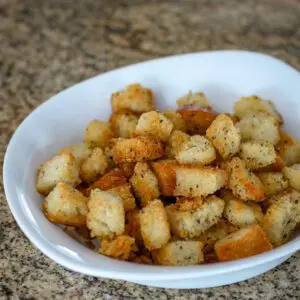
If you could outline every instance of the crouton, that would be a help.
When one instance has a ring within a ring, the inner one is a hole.
[[[173,196],[174,188],[175,190],[176,180],[176,167],[178,167],[178,163],[174,160],[161,160],[152,163],[152,167],[155,174],[158,180],[159,188],[160,190],[162,195],[167,196]]]
[[[104,153],[106,157],[108,165],[108,170],[110,170],[116,167],[116,166],[113,159],[113,154],[112,147],[110,146],[108,146],[104,148]]]
[[[136,206],[135,198],[134,197],[131,190],[131,186],[128,182],[127,184],[117,186],[110,189],[107,191],[109,192],[120,197],[123,201],[123,202],[125,213],[130,211],[134,209]]]
[[[228,179],[228,175],[226,171],[217,168],[209,167],[192,167],[180,166],[176,168],[176,184],[174,192],[174,196],[183,196],[190,197],[203,196],[207,195],[212,194],[222,187],[226,185]]]
[[[283,173],[279,172],[264,172],[262,173],[257,173],[257,175],[263,184],[264,188],[264,193],[265,191],[266,196],[270,196],[278,193],[278,192],[282,191],[288,187],[288,182],[284,177]]]
[[[179,107],[192,106],[196,106],[210,108],[210,106],[207,98],[204,93],[200,92],[196,93],[192,93],[191,90],[188,94],[182,97],[177,100],[177,106]]]
[[[138,208],[134,208],[136,209],[130,211],[126,213],[126,217],[125,232],[127,234],[130,236],[134,237],[136,242],[139,246],[143,246],[143,239],[141,233],[140,220],[139,215],[140,211]]]
[[[185,121],[179,113],[174,111],[166,111],[168,112],[164,112],[163,114],[166,118],[172,122],[173,126],[173,130],[177,130],[185,132],[186,130],[186,125]]]
[[[202,249],[204,245],[199,241],[182,241],[178,240],[176,241],[172,241],[163,246],[162,248],[152,251],[152,255],[154,260],[156,264],[162,265],[177,266],[194,265],[202,263],[204,261]]]
[[[190,137],[189,135],[183,132],[178,130],[174,130],[171,134],[167,142],[166,147],[166,154],[169,159],[175,158],[176,154],[181,150],[184,144],[185,143],[189,141]]]
[[[134,162],[130,163],[125,163],[119,164],[119,168],[123,171],[124,175],[128,178],[131,178],[134,172],[134,170],[136,163]]]
[[[183,144],[181,149],[175,156],[177,161],[182,164],[205,165],[210,163],[216,159],[216,151],[211,143],[205,136],[196,135],[191,137],[188,141]]]
[[[105,239],[111,239],[115,237],[124,233],[125,225],[125,215],[123,202],[121,198],[110,193],[99,189],[95,189],[91,191],[90,198],[88,202],[88,211],[87,215],[86,220],[87,227],[91,230],[91,237],[99,237]]]
[[[88,211],[87,202],[88,199],[81,194],[81,193],[71,186],[63,182],[59,182],[43,201],[43,210],[46,217],[53,223],[66,225],[73,226],[84,226],[86,222],[86,216]]]
[[[247,169],[244,162],[236,157],[231,160],[230,164],[231,170],[229,180],[229,187],[232,191],[235,197],[244,200],[263,201],[264,197],[264,187],[262,183],[258,177],[253,173]]]
[[[147,112],[142,114],[140,117],[136,126],[135,133],[137,135],[148,135],[153,136],[157,138],[162,141],[167,141],[173,128],[173,125],[171,121],[162,114],[155,111],[150,111],[152,112]]]
[[[59,182],[64,182],[72,186],[78,185],[81,181],[79,177],[79,166],[76,159],[74,158],[72,154],[68,153],[62,153],[55,156],[41,165],[37,173],[36,188],[38,192],[45,195],[49,193],[55,186]]]
[[[106,156],[101,148],[94,148],[90,154],[83,162],[80,169],[80,176],[84,182],[91,182],[97,179],[99,176],[104,174],[108,166],[108,164]]]
[[[300,221],[300,193],[293,189],[289,189],[272,197],[269,201],[270,204],[261,222],[262,226],[270,240],[275,246],[279,246],[288,240],[292,233],[295,228]]]
[[[263,142],[249,141],[241,144],[241,147],[240,156],[244,161],[245,162],[247,167],[253,170],[256,170],[266,166],[270,165],[276,161],[276,154],[274,146],[271,143],[267,142]]]
[[[164,155],[164,149],[163,145],[160,141],[153,137],[147,136],[139,136],[139,137],[128,139],[117,139],[117,140],[113,148],[113,158],[115,163],[118,164],[130,162],[136,162],[156,159]]]
[[[146,162],[141,162],[137,163],[134,169],[134,173],[130,180],[131,183],[135,194],[140,200],[143,207],[145,206],[151,201],[159,197],[160,194],[158,185],[158,181],[156,177],[151,170]]]
[[[282,158],[287,166],[294,165],[292,164],[300,163],[300,143],[295,139],[291,136],[282,130],[280,132],[280,140],[276,146],[276,147],[279,151],[279,154]]]
[[[94,120],[90,122],[86,128],[85,133],[84,140],[87,145],[91,147],[103,147],[107,146],[107,145],[112,138],[114,138],[114,134],[110,127],[108,123],[98,120]]]
[[[170,229],[168,221],[166,212],[162,202],[159,200],[154,200],[147,205],[141,212],[139,216],[140,216],[140,220],[141,232],[145,246],[149,251],[160,248],[168,242],[171,236],[170,233]]]
[[[299,191],[300,191],[300,164],[295,164],[289,167],[285,167],[283,170],[283,173],[285,177],[288,181],[289,182],[289,186]]]
[[[255,171],[260,172],[280,172],[285,167],[285,163],[281,157],[276,152],[276,157],[275,162],[267,166],[260,168],[259,168]]]
[[[79,165],[90,155],[91,151],[87,144],[83,143],[79,144],[76,144],[70,145],[61,149],[60,154],[64,153],[68,153],[72,154],[74,158],[78,161]]]
[[[251,140],[258,141],[266,141],[272,143],[274,146],[278,142],[280,138],[279,131],[279,125],[277,121],[274,117],[267,113],[261,112],[256,112],[248,111],[238,123],[236,123],[236,127],[239,128],[241,135],[243,141]]]
[[[153,94],[151,90],[143,87],[139,84],[135,84],[128,85],[124,91],[122,91],[113,93],[111,99],[112,111],[115,112],[122,110],[130,110],[137,113],[141,113],[150,111],[154,109],[154,99]]]
[[[211,196],[205,201],[197,198],[194,200],[186,200],[184,204],[180,201],[177,203],[167,206],[166,209],[171,230],[172,234],[180,238],[189,239],[198,237],[208,229],[218,222],[222,215],[223,211],[225,205],[223,200],[215,196]]]
[[[239,259],[244,258],[258,254],[272,249],[272,246],[264,232],[260,226],[256,224],[243,228],[227,236],[216,242],[215,247],[215,251],[219,260],[222,261],[227,261]]]
[[[234,155],[239,151],[240,147],[241,136],[239,130],[235,126],[231,118],[225,114],[220,114],[214,120],[206,131],[207,137],[211,140],[213,144],[217,149],[222,157],[223,158],[227,158]]]
[[[129,111],[118,111],[120,112],[113,113],[110,119],[110,121],[111,127],[117,137],[126,138],[131,138],[133,133],[134,133],[138,120],[138,116],[135,114]]]

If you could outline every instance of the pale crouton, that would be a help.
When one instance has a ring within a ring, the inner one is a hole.
[[[143,207],[145,206],[151,201],[159,197],[160,194],[158,185],[158,181],[156,177],[151,170],[146,162],[138,162],[135,167],[134,169],[134,173],[130,180],[131,183],[135,194],[140,200]]]
[[[294,165],[292,164],[300,163],[300,143],[295,139],[291,136],[282,130],[280,132],[280,140],[278,144],[276,146],[279,150],[279,154],[282,158],[287,166]]]
[[[244,200],[263,201],[264,197],[264,187],[262,183],[258,177],[253,173],[247,169],[244,162],[236,157],[231,160],[230,165],[231,170],[230,174],[229,183],[229,187],[232,191],[235,197]]]
[[[300,191],[300,164],[295,164],[291,166],[283,168],[283,173],[285,177],[288,181],[289,182],[289,186],[299,191]]]
[[[207,200],[203,201],[197,199],[193,200],[186,200],[185,203],[180,202],[166,207],[169,222],[172,234],[180,238],[189,239],[198,237],[208,229],[218,222],[222,215],[223,211],[225,205],[223,200],[215,196],[210,196]]]
[[[123,201],[123,202],[125,213],[130,211],[134,209],[136,206],[135,198],[134,197],[131,190],[131,186],[128,182],[127,184],[117,186],[110,189],[107,191],[109,192],[120,197]]]
[[[171,236],[170,233],[170,229],[168,221],[166,212],[162,202],[159,200],[154,200],[147,205],[140,213],[140,220],[141,232],[145,246],[149,251],[160,248],[168,242]]]
[[[262,226],[270,240],[275,246],[281,245],[282,243],[286,242],[299,222],[300,222],[300,193],[293,189],[289,189],[279,194],[272,197],[269,202],[270,204],[261,222]]]
[[[76,159],[74,158],[72,154],[68,153],[62,153],[55,156],[41,165],[37,173],[36,188],[39,193],[44,194],[48,194],[55,186],[59,182],[64,182],[73,186],[78,185],[81,181],[79,177],[79,166]]]
[[[86,128],[85,133],[84,140],[87,145],[91,147],[104,147],[108,145],[109,141],[113,138],[114,138],[114,134],[110,127],[111,126],[107,123],[99,120],[94,120],[90,122]]]
[[[87,226],[91,231],[91,236],[110,239],[123,234],[125,227],[125,215],[123,202],[121,198],[112,194],[108,192],[102,191],[99,189],[95,189],[91,191],[90,198],[88,202],[88,213],[86,218],[86,222]]]
[[[183,241],[177,240],[179,241],[172,241],[163,246],[162,248],[152,251],[152,255],[154,260],[156,264],[162,265],[179,266],[190,265],[194,265],[202,263],[204,259],[202,250],[203,244],[199,241]]]
[[[216,242],[215,249],[217,256],[220,261],[227,261],[239,259],[244,258],[258,254],[272,249],[272,246],[264,232],[260,226],[256,224],[243,228],[227,236]]]
[[[122,110],[130,110],[134,112],[141,113],[150,111],[154,109],[154,105],[153,94],[151,90],[143,87],[139,84],[135,83],[130,85],[123,91],[113,93],[111,98],[111,102],[113,113]]]
[[[262,210],[260,206],[258,204],[251,202],[247,202],[233,199],[228,201],[227,200],[224,211],[224,215],[230,223],[240,228],[250,225],[254,224],[259,223],[263,216]]]
[[[267,166],[270,165],[276,161],[276,154],[274,146],[271,143],[267,142],[248,141],[241,144],[241,147],[240,156],[245,162],[247,167],[253,170],[256,170]]]
[[[189,141],[190,137],[189,135],[183,132],[178,130],[174,130],[171,134],[166,144],[166,154],[169,159],[175,158],[176,154],[181,150],[184,144],[185,143]]]
[[[86,217],[88,210],[87,203],[88,199],[81,194],[81,193],[71,186],[63,182],[59,182],[56,186],[48,195],[43,202],[43,210],[45,215],[50,221],[54,223],[67,225],[72,226],[81,226],[85,225],[86,221]]]
[[[113,158],[115,163],[118,164],[129,162],[136,162],[156,159],[164,155],[164,148],[162,143],[157,139],[153,137],[147,136],[139,136],[139,137],[128,139],[123,139],[121,138],[117,139],[115,144],[113,148]]]
[[[248,111],[243,117],[236,125],[237,128],[239,128],[241,135],[243,141],[251,140],[258,141],[266,141],[272,143],[274,146],[278,142],[280,138],[279,131],[279,126],[278,122],[274,117],[267,113],[261,112],[256,112]]]
[[[228,175],[226,171],[217,168],[209,167],[192,167],[180,166],[176,168],[176,184],[174,192],[174,196],[183,196],[190,197],[203,196],[207,195],[212,194],[222,187],[226,185],[228,179]]]
[[[168,112],[164,112],[163,115],[172,122],[173,126],[173,130],[177,130],[185,132],[186,130],[186,125],[185,121],[179,113],[174,111],[166,111]]]
[[[225,114],[219,114],[216,118],[211,124],[207,130],[206,129],[206,134],[208,138],[212,141],[213,145],[216,147],[220,154],[223,158],[227,158],[234,155],[239,151],[240,147],[241,136],[239,130],[235,126],[231,118]]]
[[[180,151],[175,156],[177,161],[182,164],[205,165],[210,163],[216,159],[216,153],[215,149],[211,143],[205,136],[196,135],[191,137],[188,141],[183,144]]]
[[[264,193],[265,191],[266,196],[270,196],[276,194],[281,191],[282,191],[288,187],[288,182],[284,177],[283,173],[279,172],[265,172],[261,173],[256,174],[259,178],[263,184],[264,188]]]
[[[209,108],[210,106],[207,98],[204,93],[200,92],[196,93],[192,93],[191,90],[188,94],[182,97],[177,100],[177,105],[178,107],[191,106],[196,106]]]
[[[125,232],[127,234],[130,236],[134,237],[136,242],[139,246],[143,246],[143,241],[141,233],[140,223],[140,219],[139,216],[140,210],[138,208],[134,208],[136,209],[130,211],[126,213],[126,217]]]
[[[90,155],[91,151],[87,144],[83,143],[79,144],[76,144],[70,145],[61,149],[60,154],[64,153],[68,153],[72,154],[74,158],[78,161],[79,165]]]
[[[90,154],[83,162],[80,169],[80,176],[84,182],[91,182],[97,179],[99,176],[104,174],[108,166],[108,164],[106,156],[101,148],[94,148]]]
[[[142,114],[140,117],[136,126],[135,133],[137,135],[148,135],[153,136],[157,138],[162,141],[167,141],[173,128],[173,125],[171,121],[162,114],[155,111],[150,111],[152,112],[147,112]]]
[[[122,111],[114,113],[113,113],[110,119],[110,121],[111,127],[117,137],[128,138],[132,137],[133,132],[134,133],[138,120],[138,116],[135,114],[129,111]]]

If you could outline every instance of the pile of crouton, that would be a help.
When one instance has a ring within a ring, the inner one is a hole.
[[[177,100],[177,111],[156,112],[152,91],[137,84],[132,84],[122,91],[113,93],[111,98],[112,114],[109,121],[93,120],[86,127],[84,143],[65,147],[56,155],[41,165],[37,173],[36,189],[44,197],[42,209],[49,221],[84,232],[84,241],[99,240],[99,253],[113,258],[137,263],[180,266],[220,262],[244,258],[270,250],[288,241],[300,222],[300,144],[282,129],[283,119],[272,103],[255,96],[242,98],[234,105],[234,114],[215,112],[203,93],[190,93]]]

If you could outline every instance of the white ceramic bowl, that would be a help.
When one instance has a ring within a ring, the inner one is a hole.
[[[284,117],[286,129],[300,139],[300,77],[298,72],[286,64],[274,58],[261,54],[238,51],[213,52],[189,54],[159,59],[134,65],[109,72],[95,77],[78,84],[56,95],[43,104],[28,116],[19,127],[12,138],[6,152],[4,164],[4,186],[10,208],[18,224],[34,245],[50,258],[69,269],[90,275],[131,281],[142,284],[161,287],[190,288],[209,287],[228,284],[246,279],[264,272],[280,264],[300,248],[300,236],[274,250],[252,257],[236,261],[215,264],[183,267],[169,267],[141,265],[115,260],[98,254],[86,248],[68,236],[57,226],[49,222],[44,216],[40,208],[41,198],[35,190],[35,173],[40,164],[53,155],[63,146],[82,141],[85,125],[94,118],[107,120],[111,112],[110,105],[110,96],[112,92],[123,89],[128,84],[138,82],[150,88],[154,91],[158,108],[175,107],[176,99],[190,90],[197,91],[204,91],[217,111],[231,112],[233,103],[241,96],[256,94],[274,102]]]

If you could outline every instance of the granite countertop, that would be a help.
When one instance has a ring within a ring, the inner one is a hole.
[[[19,123],[36,107],[52,95],[73,84],[94,75],[125,65],[167,55],[198,51],[220,49],[246,49],[263,52],[275,56],[300,69],[300,2],[291,0],[236,1],[178,1],[149,1],[145,0],[119,1],[83,1],[1,0],[0,5],[0,162],[2,164],[7,143]],[[300,298],[300,252],[283,264],[259,277],[225,287],[199,290],[172,290],[146,287],[124,282],[86,276],[69,271],[58,265],[45,256],[31,244],[18,227],[9,210],[4,194],[1,173],[0,184],[0,299],[101,299],[292,299]]]

